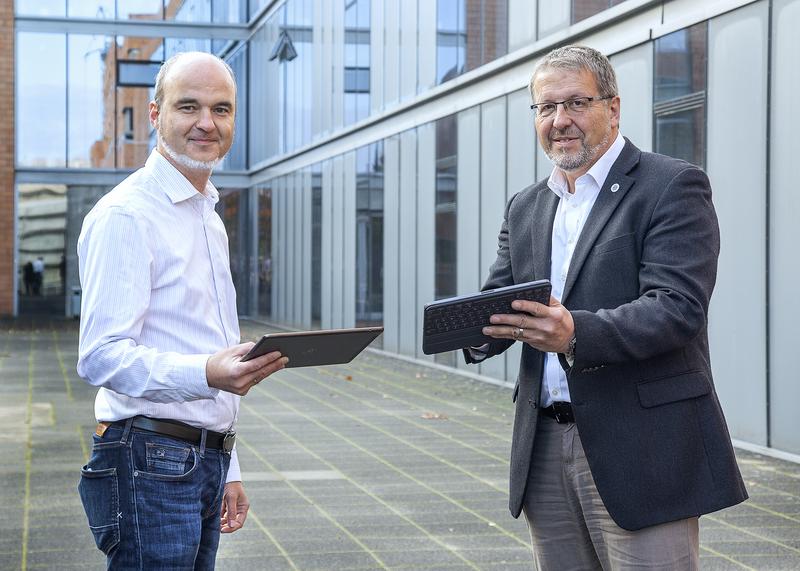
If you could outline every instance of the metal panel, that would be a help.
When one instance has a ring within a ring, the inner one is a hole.
[[[333,128],[337,129],[342,127],[344,123],[344,1],[338,0],[333,0],[332,20],[333,36],[333,78],[332,82]]]
[[[417,24],[419,36],[418,40],[419,44],[419,52],[420,56],[416,58],[418,67],[418,92],[422,93],[428,89],[434,87],[436,83],[436,45],[437,23],[434,14],[434,4],[421,2],[418,12],[418,20]]]
[[[324,0],[313,0],[313,54],[314,62],[320,62],[320,65],[312,65],[312,87],[313,91],[312,96],[312,138],[316,138],[324,129],[323,122],[327,115],[324,111],[324,105],[328,96],[324,89],[324,76],[325,72],[322,64],[325,51],[324,40],[322,7]],[[259,92],[253,91],[254,94]]]
[[[384,55],[383,64],[384,108],[399,100],[399,79],[400,73],[399,64],[400,56],[399,51],[400,43],[399,16],[400,0],[384,0]]]
[[[417,163],[417,150],[416,129],[400,133],[399,238],[399,276],[401,284],[416,284],[416,263],[417,241],[416,225]],[[417,312],[416,287],[400,287],[399,303],[400,333],[400,353],[411,356],[416,355],[417,340],[416,316]]]
[[[529,0],[508,0],[508,22],[509,44],[509,53],[533,43],[536,38],[536,2]]]
[[[332,160],[327,160],[322,165],[321,246],[321,300],[320,304],[321,320],[321,327],[326,329],[332,327],[332,299],[331,295],[333,282],[332,278],[333,234],[332,198],[333,194],[333,171]]]
[[[417,58],[418,43],[417,30],[418,26],[417,17],[417,3],[406,1],[400,3],[400,48],[399,52],[400,60],[400,97],[402,101],[408,99],[417,93]],[[429,57],[425,59],[436,59]]]
[[[766,444],[766,351],[765,278],[766,274],[765,237],[766,105],[767,3],[759,3],[709,21],[708,120],[708,172],[716,192],[714,198],[721,228],[722,244],[716,289],[712,300],[709,321],[711,346],[716,386],[734,437],[758,444]],[[732,118],[741,116],[741,101],[747,101],[747,128]]]
[[[475,230],[480,228],[480,107],[474,107],[458,113],[458,137],[457,178],[458,183],[457,200],[457,294],[473,293],[479,290],[484,272],[480,265],[480,232]],[[459,368],[469,367],[459,358],[457,362]]]
[[[344,270],[343,241],[344,230],[343,225],[344,164],[343,156],[333,158],[332,217],[332,244],[333,249],[332,256],[332,286],[331,290],[332,300],[332,327],[339,328],[343,326],[343,274]]]
[[[648,151],[652,151],[653,127],[652,105],[653,99],[653,43],[649,42],[615,55],[609,58],[616,72],[621,103],[620,131],[641,149]]]
[[[481,286],[488,276],[488,269],[496,259],[498,230],[502,224],[506,199],[506,97],[501,97],[481,105],[480,156],[480,248],[479,265]],[[480,373],[487,376],[505,380],[505,357],[491,358],[480,365]]]
[[[400,153],[398,137],[389,137],[384,142],[384,309],[384,333],[383,346],[385,350],[395,353],[399,352],[399,299],[400,291],[399,268],[399,231]]]
[[[302,265],[301,288],[302,293],[301,300],[301,324],[304,329],[309,329],[312,324],[311,312],[312,302],[312,213],[313,209],[312,200],[312,175],[310,167],[302,171],[303,205],[303,212],[301,224],[303,245],[301,255]]]
[[[383,83],[384,81],[383,69],[384,53],[384,29],[383,0],[376,0],[371,2],[370,8],[370,108],[373,114],[383,109],[384,105]]]
[[[800,386],[795,358],[797,347],[797,325],[800,320],[800,296],[796,295],[800,279],[800,267],[797,263],[797,245],[800,241],[800,227],[797,223],[797,214],[800,210],[800,195],[797,191],[797,178],[795,162],[800,154],[800,143],[795,129],[785,128],[787,117],[796,117],[797,95],[800,91],[800,70],[796,56],[800,51],[800,36],[796,33],[800,25],[800,0],[777,0],[773,6],[772,39],[772,87],[770,149],[770,243],[769,276],[770,314],[769,345],[771,433],[771,446],[796,454],[800,453],[800,425],[798,421],[797,406],[800,401]]]
[[[435,246],[436,242],[435,227],[436,190],[435,186],[436,168],[436,132],[434,123],[427,123],[417,128],[417,191],[416,230],[417,235],[416,254],[416,292],[417,304],[415,312],[418,337],[416,348],[416,356],[421,359],[433,361],[433,357],[422,354],[420,333],[423,328],[423,305],[435,299]]]
[[[556,31],[567,27],[570,23],[572,2],[569,0],[538,1],[538,38],[543,38]]]
[[[343,218],[343,233],[342,242],[343,259],[342,272],[343,294],[343,316],[342,327],[355,327],[356,265],[356,152],[349,152],[344,158]]]
[[[293,296],[293,316],[292,323],[296,326],[301,326],[303,321],[304,291],[307,286],[303,279],[303,270],[308,261],[304,254],[304,243],[306,234],[304,224],[304,202],[305,193],[303,171],[298,171],[294,177],[293,201],[294,214],[292,224],[293,236],[292,245],[293,267],[294,265],[292,290]]]

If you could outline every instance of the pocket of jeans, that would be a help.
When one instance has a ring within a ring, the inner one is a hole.
[[[100,470],[93,470],[86,465],[81,470],[81,479],[78,487],[79,493],[96,545],[104,554],[108,554],[120,541],[119,519],[119,497],[116,467]]]
[[[168,481],[185,480],[190,478],[198,466],[197,453],[193,447],[176,446],[153,441],[145,443],[145,457],[146,469],[135,468],[134,476],[151,479]]]

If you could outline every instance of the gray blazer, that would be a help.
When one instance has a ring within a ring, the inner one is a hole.
[[[570,265],[561,302],[573,315],[577,342],[574,364],[568,367],[562,355],[577,425],[595,483],[610,515],[620,527],[630,530],[711,512],[744,501],[748,496],[737,466],[725,421],[712,381],[707,334],[708,305],[715,282],[720,237],[708,179],[701,169],[680,160],[640,151],[629,141],[612,167],[581,234]],[[498,254],[483,289],[550,277],[552,227],[558,199],[543,180],[513,196],[508,204],[499,236]],[[537,421],[544,354],[525,344],[513,398],[516,403],[510,470],[510,509],[513,517],[519,517],[527,483]],[[498,339],[489,345],[486,356],[501,354],[512,342]],[[466,362],[476,362],[478,355],[465,351]]]

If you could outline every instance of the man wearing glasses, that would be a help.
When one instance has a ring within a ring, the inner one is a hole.
[[[538,63],[530,84],[538,140],[554,165],[550,178],[521,191],[509,201],[499,236],[499,250],[484,290],[549,277],[554,288],[549,306],[520,300],[514,302],[515,315],[495,315],[484,332],[495,340],[481,348],[464,350],[468,363],[503,353],[515,340],[524,343],[514,400],[516,404],[510,475],[510,510],[516,518],[523,512],[529,527],[537,569],[698,569],[698,516],[739,503],[747,498],[712,379],[707,336],[708,307],[716,276],[719,234],[708,178],[700,168],[682,161],[641,151],[619,133],[620,103],[614,71],[606,57],[589,47],[567,46],[552,51]]]

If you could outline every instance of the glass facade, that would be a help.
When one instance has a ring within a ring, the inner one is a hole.
[[[167,20],[190,22],[199,22],[236,23],[246,21],[246,0],[17,0],[15,8],[18,16],[56,17],[99,19],[127,19],[140,21]]]
[[[705,22],[674,32],[655,40],[654,92],[655,142],[654,148],[658,152],[677,157],[701,166],[705,164],[705,115],[708,39],[707,24]]]
[[[457,276],[457,191],[458,187],[457,164],[458,124],[456,115],[452,115],[436,121],[436,165],[435,234],[436,238],[435,253],[435,298],[440,299],[455,296],[457,292],[456,282]]]
[[[384,179],[383,170],[383,143],[377,143],[356,150],[356,290],[355,295],[356,325],[382,325],[383,309],[383,219],[384,215],[383,194]]]

